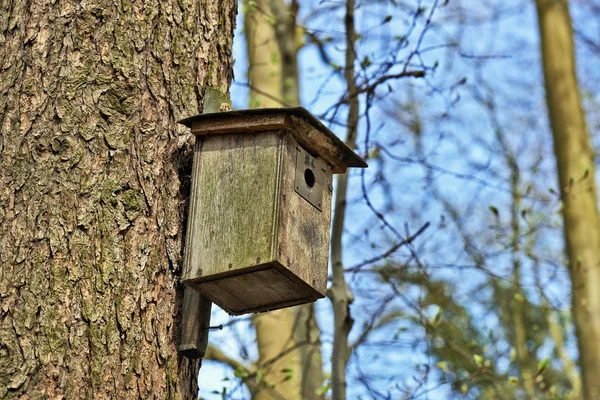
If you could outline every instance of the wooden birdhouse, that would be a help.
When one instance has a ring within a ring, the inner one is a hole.
[[[304,108],[283,108],[234,111],[199,115],[182,121],[196,136],[189,218],[186,243],[186,260],[182,277],[182,283],[194,288],[229,313],[234,315],[272,310],[314,301],[325,296],[327,280],[332,194],[332,174],[345,173],[348,167],[367,167],[365,162]]]

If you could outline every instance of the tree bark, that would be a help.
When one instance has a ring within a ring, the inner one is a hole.
[[[573,36],[567,0],[536,0],[540,32],[543,67],[549,118],[553,134],[554,148],[557,164],[561,198],[563,203],[564,231],[569,270],[572,282],[572,308],[578,340],[579,362],[582,372],[583,398],[591,400],[600,398],[600,226],[598,214],[594,154],[587,129],[576,77]]]
[[[189,133],[175,121],[201,112],[202,88],[209,86],[227,93],[232,75],[231,51],[236,5],[233,0],[173,1],[34,1],[15,0],[1,3],[0,20],[0,398],[83,398],[196,399],[199,364],[177,356],[177,346],[182,291],[178,281],[181,266],[185,202],[190,193],[186,173],[191,166]]]

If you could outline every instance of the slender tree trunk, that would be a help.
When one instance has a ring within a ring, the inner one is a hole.
[[[501,129],[496,129],[497,138],[503,151],[507,166],[510,171],[510,184],[512,197],[511,216],[512,268],[512,296],[509,300],[510,304],[508,311],[514,332],[514,339],[513,344],[517,354],[517,362],[523,387],[529,398],[534,399],[536,395],[535,378],[537,362],[535,356],[530,354],[527,348],[527,331],[528,327],[526,315],[526,305],[519,301],[517,295],[523,295],[523,290],[521,284],[521,266],[520,241],[522,235],[520,221],[520,214],[522,206],[520,187],[520,170],[515,156],[505,138]]]
[[[297,57],[299,46],[297,38],[297,25],[296,16],[299,5],[296,0],[293,0],[289,6],[286,4],[285,0],[270,0],[270,9],[275,20],[274,29],[282,64],[282,82],[281,92],[284,102],[291,106],[298,106],[301,104],[300,99],[300,90]]]
[[[350,305],[353,301],[353,295],[345,279],[344,273],[342,239],[343,234],[346,208],[348,174],[338,175],[335,196],[335,205],[332,226],[332,233],[331,256],[333,281],[332,286],[328,291],[328,296],[332,302],[334,315],[334,334],[332,358],[332,400],[346,400],[346,367],[350,354],[350,348],[348,342],[348,336],[353,324],[353,320],[350,313]],[[359,116],[359,108],[358,93],[355,82],[354,64],[356,56],[354,48],[356,36],[354,24],[354,16],[355,0],[347,0],[345,20],[346,35],[345,70],[344,74],[347,86],[349,110],[348,115],[348,126],[346,144],[351,148],[356,148],[356,139]]]
[[[600,224],[598,215],[594,152],[591,146],[577,84],[574,58],[573,35],[567,0],[536,0],[541,40],[542,57],[549,117],[554,139],[554,148],[557,164],[561,197],[563,204],[564,230],[569,269],[572,282],[572,308],[578,340],[579,362],[582,371],[583,397],[587,400],[600,399]]]
[[[181,267],[185,203],[189,189],[181,180],[190,165],[189,133],[177,124],[178,119],[201,112],[202,87],[210,86],[227,93],[232,73],[231,51],[236,5],[233,0],[173,1],[32,1],[4,1],[0,7],[0,398],[196,399],[198,364],[177,356],[177,346],[181,293],[178,277]]]
[[[254,396],[258,400],[301,399],[301,382],[300,355],[298,350],[289,350],[296,347],[294,332],[296,325],[296,313],[293,307],[256,315],[253,319],[255,325],[259,357],[257,368],[262,370],[262,379]],[[259,0],[246,4],[244,18],[249,67],[249,78],[251,86],[250,99],[250,108],[277,107],[281,106],[282,68],[281,58],[272,24],[267,19],[271,16],[269,0]]]

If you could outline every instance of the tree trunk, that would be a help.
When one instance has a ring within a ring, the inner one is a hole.
[[[227,93],[232,74],[231,50],[236,8],[235,1],[110,1],[82,2],[67,0],[56,2],[3,1],[0,16],[0,398],[85,398],[196,399],[198,364],[177,356],[177,343],[182,289],[177,280],[181,269],[185,201],[190,194],[185,172],[191,167],[189,133],[175,121],[200,112],[203,87],[210,86]]]
[[[332,400],[345,400],[347,383],[346,378],[346,368],[350,355],[350,347],[348,341],[349,334],[354,322],[350,312],[350,306],[354,299],[351,289],[345,280],[345,273],[343,263],[343,249],[342,240],[347,202],[347,196],[348,174],[338,175],[335,196],[335,205],[332,224],[331,254],[332,272],[333,283],[327,294],[332,303],[334,318],[334,332],[332,356]],[[346,144],[353,150],[356,146],[356,140],[359,117],[359,105],[358,92],[355,81],[354,63],[356,59],[355,46],[356,36],[354,18],[355,0],[346,0],[345,27],[346,46],[345,55],[345,66],[344,75],[347,86],[349,104]]]
[[[569,269],[573,286],[572,303],[575,326],[578,338],[579,360],[582,372],[583,396],[586,400],[600,399],[600,225],[598,216],[594,154],[587,129],[576,78],[572,29],[567,0],[536,0],[541,40],[542,57],[549,117],[554,139],[554,148],[557,164],[561,197],[563,204],[564,230]]]

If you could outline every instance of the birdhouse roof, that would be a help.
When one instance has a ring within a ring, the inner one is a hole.
[[[192,133],[197,136],[239,133],[237,134],[266,132],[276,130],[285,130],[291,133],[302,147],[310,153],[323,159],[330,164],[333,173],[345,173],[348,167],[360,167],[364,168],[368,166],[366,162],[305,108],[300,107],[292,108],[273,108],[251,109],[202,114],[184,119],[178,122],[191,128]]]

